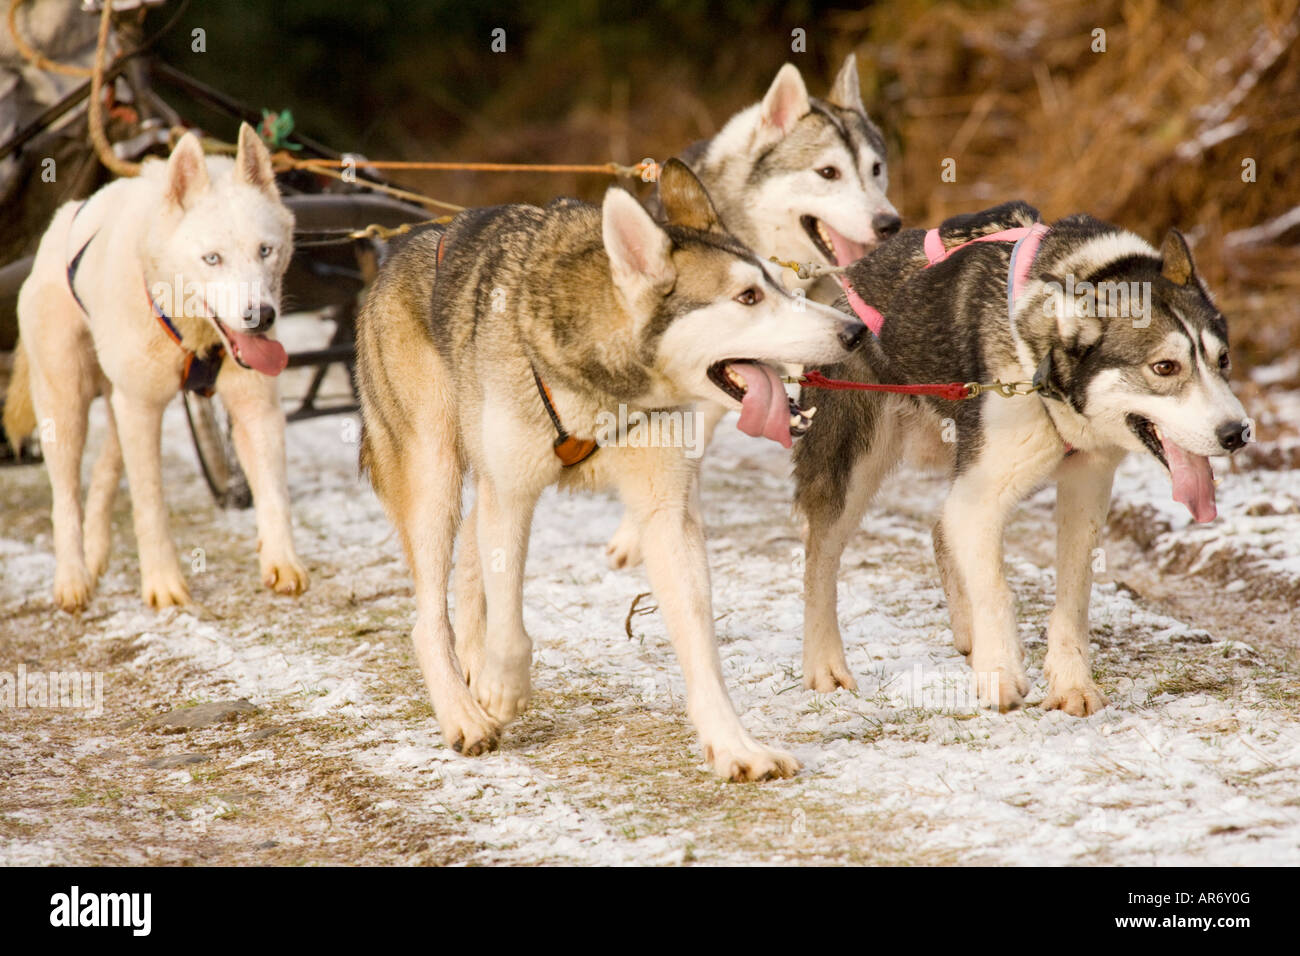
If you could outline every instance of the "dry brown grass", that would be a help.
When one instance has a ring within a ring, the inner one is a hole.
[[[870,39],[858,44],[865,89],[899,150],[890,173],[905,220],[922,224],[1019,196],[1035,204],[1047,220],[1082,210],[1136,230],[1157,242],[1167,227],[1178,226],[1194,240],[1199,267],[1234,320],[1241,359],[1265,363],[1299,346],[1300,226],[1273,242],[1245,243],[1233,235],[1300,207],[1300,2],[1269,0],[1257,3],[1161,3],[1156,0],[1024,0],[990,10],[949,2],[880,5],[836,21],[845,36],[863,32]],[[945,156],[956,160],[957,182],[940,182],[940,163]],[[1254,159],[1256,182],[1243,182],[1243,161]],[[1106,52],[1093,52],[1095,29],[1105,30]]]
[[[558,65],[519,89],[505,88],[483,115],[466,116],[464,130],[435,147],[410,143],[412,154],[535,162],[627,160],[666,155],[715,132],[732,111],[759,97],[782,59],[792,59],[805,71],[812,92],[822,94],[834,68],[850,49],[858,53],[865,101],[891,141],[891,192],[907,223],[924,225],[1013,198],[1029,200],[1049,219],[1089,211],[1159,241],[1167,227],[1178,226],[1193,240],[1200,268],[1233,321],[1239,361],[1265,363],[1300,346],[1300,224],[1279,240],[1252,245],[1232,236],[1300,207],[1300,0],[1258,0],[1248,3],[1135,0],[1016,0],[1012,3],[896,0],[811,17],[809,53],[789,54],[787,25],[772,23],[761,36],[742,33],[720,39],[713,62],[688,62],[671,49],[618,62],[604,87],[572,62]],[[600,176],[413,176],[413,184],[457,202],[540,201],[559,193],[597,198],[608,182]],[[537,83],[547,90],[545,102],[576,96],[566,110],[538,116]],[[599,46],[579,36],[569,59],[598,64]],[[956,160],[956,182],[940,180],[943,159]],[[1242,182],[1242,162],[1255,160],[1256,182]],[[1095,29],[1105,30],[1106,52],[1093,52]]]

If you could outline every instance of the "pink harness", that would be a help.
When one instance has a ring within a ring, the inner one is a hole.
[[[937,229],[928,230],[924,239],[924,250],[928,260],[926,269],[946,259],[959,250],[977,242],[1014,242],[1009,264],[1007,290],[1008,314],[1013,336],[1016,336],[1014,306],[1022,291],[1042,240],[1049,230],[1048,226],[1038,223],[1031,226],[1010,229],[979,237],[946,250]],[[949,400],[963,400],[980,394],[980,386],[973,391],[970,383],[953,383],[900,385],[856,382],[828,379],[815,369],[801,377],[801,385],[831,389],[848,389],[932,396]],[[883,315],[859,297],[841,272],[837,277],[853,310],[878,337],[884,321]],[[1063,442],[1066,459],[1078,451],[1067,442]]]
[[[1038,223],[1031,226],[1009,229],[976,238],[949,249],[945,248],[937,228],[928,230],[924,239],[924,251],[928,260],[926,269],[945,260],[958,251],[976,243],[987,242],[1014,242],[1008,272],[1008,315],[1013,314],[1015,301],[1019,298],[1043,237],[1049,230],[1048,226]],[[879,337],[885,318],[876,308],[865,302],[841,272],[837,277],[855,314]]]

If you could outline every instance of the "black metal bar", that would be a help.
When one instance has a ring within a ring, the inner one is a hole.
[[[352,405],[325,407],[320,408],[314,407],[301,408],[285,416],[287,422],[293,422],[334,415],[356,413],[359,409],[359,404],[350,404]]]
[[[288,367],[292,368],[339,362],[345,362],[353,358],[355,350],[351,342],[321,349],[289,353]]]

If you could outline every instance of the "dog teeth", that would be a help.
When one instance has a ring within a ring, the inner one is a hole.
[[[816,226],[818,235],[829,250],[834,248],[831,237],[825,226],[821,220],[816,220]]]
[[[790,430],[792,435],[798,437],[806,433],[812,422],[812,418],[816,411],[816,407],[805,410],[798,407],[791,401]]]
[[[743,390],[747,390],[747,385],[745,379],[730,366],[726,366],[725,373],[730,383]]]

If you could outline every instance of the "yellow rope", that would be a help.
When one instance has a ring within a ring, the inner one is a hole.
[[[381,183],[346,177],[344,172],[324,166],[305,167],[298,165],[304,161],[287,156],[283,153],[276,153],[272,161],[282,168],[292,169],[297,168],[310,168],[313,172],[328,176],[350,184],[361,186],[426,206],[447,209],[457,212],[463,211],[466,207],[431,198],[418,193]],[[338,165],[337,161],[327,161],[332,165]]]
[[[433,219],[403,224],[396,227],[387,227],[377,224],[371,224],[348,234],[349,238],[357,239],[366,238],[375,238],[387,240],[399,235],[403,235],[415,228],[435,224],[448,224],[455,216],[445,215]]]
[[[7,18],[8,30],[18,52],[32,64],[43,70],[69,76],[87,78],[93,75],[93,71],[88,68],[57,62],[49,59],[27,43],[17,27],[17,11],[26,0],[10,0]],[[112,6],[107,2],[105,6]]]
[[[115,154],[104,130],[102,95],[104,64],[112,12],[112,0],[104,0],[100,21],[94,63],[88,115],[88,124],[91,141],[102,164],[114,174],[123,177],[132,177],[139,174],[140,164],[123,160]]]
[[[442,161],[378,161],[362,160],[360,164],[378,169],[420,171],[528,172],[547,173],[587,173],[635,177],[646,176],[649,182],[657,180],[658,164],[650,161],[627,166],[612,162],[600,164],[544,164]],[[286,155],[285,162],[292,168],[303,168],[315,170],[339,165],[339,160],[311,158],[300,159]]]
[[[23,57],[40,69],[75,77],[90,77],[92,81],[88,118],[89,135],[98,157],[105,167],[118,176],[131,177],[139,174],[140,164],[124,160],[115,154],[104,130],[102,97],[105,54],[113,9],[111,0],[103,0],[93,68],[86,68],[53,61],[28,44],[18,28],[17,11],[26,0],[10,0],[7,15],[8,29],[16,48]],[[659,165],[651,160],[628,166],[613,162],[598,164],[541,164],[439,161],[365,161],[361,164],[377,169],[440,171],[566,173],[586,173],[638,178],[651,182],[658,179]],[[273,158],[280,169],[305,169],[349,183],[357,181],[346,177],[339,160],[298,158],[281,151]],[[363,181],[359,185],[422,205],[460,212],[464,207],[386,184]],[[205,140],[205,150],[211,152],[227,152],[226,148]]]

